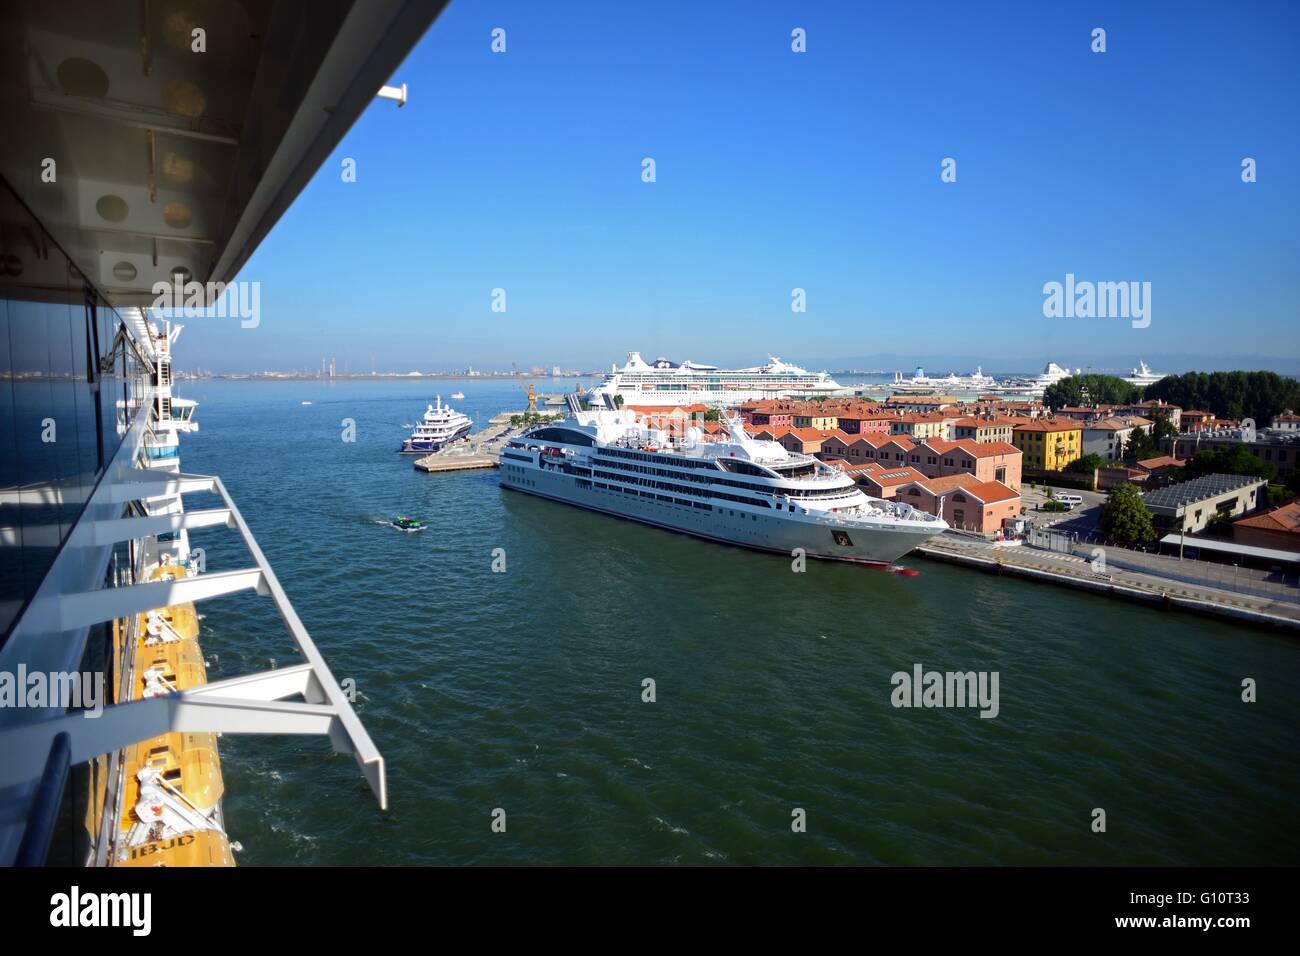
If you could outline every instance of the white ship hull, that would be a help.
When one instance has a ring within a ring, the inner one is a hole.
[[[503,459],[500,474],[501,487],[721,543],[788,555],[801,547],[807,557],[886,567],[947,527],[944,523],[913,525],[886,524],[875,528],[861,522],[839,522],[824,513],[781,512],[728,504],[705,511],[694,505],[684,505],[654,497],[617,490],[611,482],[604,488],[578,486],[579,478],[556,466],[541,467]]]

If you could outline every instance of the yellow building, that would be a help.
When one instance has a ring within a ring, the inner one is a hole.
[[[820,430],[836,430],[840,424],[837,416],[818,411],[802,413],[797,412],[792,416],[793,426],[797,428],[808,428]]]
[[[890,422],[890,433],[896,435],[906,435],[917,441],[936,438],[947,439],[952,437],[949,433],[949,427],[954,420],[939,413],[907,413]]]
[[[1019,425],[1012,432],[1012,442],[1022,453],[1023,469],[1042,471],[1061,471],[1082,456],[1082,423],[1069,420],[1048,419]]]

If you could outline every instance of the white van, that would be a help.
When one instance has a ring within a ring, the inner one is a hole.
[[[1083,500],[1081,496],[1075,494],[1057,493],[1053,495],[1052,500],[1068,505],[1071,509],[1082,504]]]

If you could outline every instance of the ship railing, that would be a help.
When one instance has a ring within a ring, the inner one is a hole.
[[[155,515],[128,514],[121,518],[78,521],[68,541],[70,547],[92,548],[139,541],[166,532],[224,526],[238,532],[253,563],[248,567],[169,580],[106,586],[79,593],[38,593],[24,615],[23,624],[39,633],[68,633],[125,618],[129,632],[131,618],[155,608],[208,600],[249,590],[272,600],[304,663],[235,677],[172,694],[105,706],[98,719],[88,720],[76,710],[0,728],[0,789],[30,785],[41,779],[58,735],[68,733],[71,763],[79,764],[167,732],[328,736],[335,751],[353,755],[382,809],[387,807],[385,762],[292,605],[266,557],[221,480],[215,476],[126,468],[100,482],[91,502],[121,509],[153,498],[208,493],[220,498],[220,508]]]

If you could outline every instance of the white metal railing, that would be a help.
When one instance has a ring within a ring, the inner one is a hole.
[[[225,523],[240,533],[255,565],[251,568],[60,595],[52,607],[30,609],[49,618],[59,630],[70,630],[137,614],[154,608],[209,599],[249,589],[272,599],[306,664],[210,684],[184,692],[109,706],[98,719],[86,720],[76,711],[0,731],[0,752],[7,756],[0,764],[0,789],[39,777],[54,738],[65,731],[71,735],[72,763],[79,763],[165,732],[328,734],[336,751],[352,753],[382,808],[388,805],[384,761],[286,596],[262,550],[218,477],[145,472],[138,483],[114,486],[114,497],[126,500],[199,491],[214,492],[222,498]],[[145,531],[148,518],[124,518],[112,522],[112,538],[131,541]],[[102,540],[105,522],[88,522],[73,531]],[[301,694],[304,703],[283,700]]]

